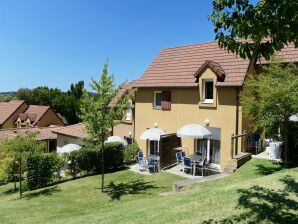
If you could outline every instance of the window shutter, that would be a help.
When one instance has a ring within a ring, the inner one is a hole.
[[[170,110],[171,108],[171,92],[169,91],[162,91],[161,102],[161,106],[162,110]]]

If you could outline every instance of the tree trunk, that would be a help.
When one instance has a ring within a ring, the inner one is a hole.
[[[22,159],[20,159],[19,162],[19,189],[20,197],[22,197]]]
[[[101,173],[102,181],[102,185],[101,188],[103,193],[104,191],[104,134],[102,134],[102,162],[101,160],[102,166],[102,175]]]
[[[289,126],[288,119],[290,118],[286,118],[284,122],[283,121],[283,126],[282,135],[283,133],[282,139],[284,142],[284,151],[285,149],[284,155],[284,159],[287,164],[290,162],[289,159],[289,153],[288,140],[289,130],[288,132]]]
[[[14,186],[14,190],[16,193],[17,189],[16,182],[15,173],[13,171],[13,176]]]

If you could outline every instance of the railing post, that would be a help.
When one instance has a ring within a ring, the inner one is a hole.
[[[232,134],[231,139],[231,159],[233,159],[234,155],[234,134]]]

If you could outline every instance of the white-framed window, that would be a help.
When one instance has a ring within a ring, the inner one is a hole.
[[[162,94],[162,91],[155,91],[154,94],[154,108],[157,109],[161,109]]]
[[[204,80],[203,83],[203,103],[211,103],[209,104],[213,103],[214,91],[213,81],[211,80]]]
[[[131,121],[132,119],[132,112],[131,108],[127,108],[125,111],[125,113],[124,120],[127,121]]]

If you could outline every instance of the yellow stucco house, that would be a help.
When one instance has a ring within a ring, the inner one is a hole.
[[[232,142],[232,135],[239,135],[248,130],[248,121],[243,115],[241,106],[239,102],[239,93],[242,89],[247,75],[254,73],[261,64],[268,64],[267,61],[252,62],[241,58],[232,53],[219,48],[217,41],[206,43],[163,49],[161,50],[141,77],[132,83],[136,89],[132,122],[128,127],[120,125],[114,128],[114,135],[124,135],[131,131],[141,150],[146,154],[150,154],[159,149],[162,155],[164,150],[173,159],[174,147],[183,146],[186,150],[186,154],[194,154],[197,150],[206,155],[206,139],[197,140],[177,137],[176,133],[182,126],[195,123],[204,126],[210,130],[212,134],[210,153],[214,167],[222,171],[229,164],[234,154],[238,154],[245,150],[243,140]],[[161,136],[160,146],[158,149],[156,142],[140,140],[140,136],[146,129],[156,127],[164,130],[167,135]],[[289,45],[277,54],[284,63],[298,61],[298,51],[293,45]],[[232,151],[236,144],[238,148],[237,152]]]

